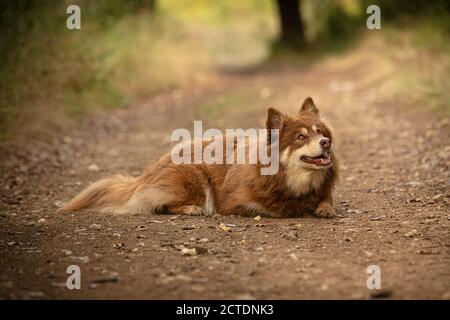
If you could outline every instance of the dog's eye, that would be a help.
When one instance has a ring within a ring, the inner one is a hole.
[[[303,140],[307,137],[305,135],[301,134],[298,136],[299,141],[300,140]]]
[[[316,133],[318,134],[322,134],[322,130],[321,132],[320,128],[317,128]]]

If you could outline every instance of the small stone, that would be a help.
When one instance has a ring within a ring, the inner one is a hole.
[[[102,229],[102,225],[98,224],[92,224],[88,227],[91,229],[100,230]]]
[[[372,257],[373,255],[373,253],[368,251],[363,251],[366,255],[368,257]]]
[[[197,255],[197,252],[195,248],[182,248],[181,252],[183,256],[192,256]]]
[[[96,172],[101,170],[100,169],[98,165],[96,164],[91,164],[88,166],[88,170],[92,172]]]
[[[208,253],[208,250],[207,249],[202,247],[197,246],[193,248],[195,249],[197,254],[204,254]]]
[[[256,215],[258,216],[254,217],[254,220],[259,221],[262,219],[260,215]]]
[[[290,257],[294,260],[298,261],[299,260],[296,254],[292,253],[288,255],[290,256],[288,257]]]
[[[181,229],[184,230],[191,230],[196,228],[196,226],[195,225],[192,225],[188,226],[182,226]]]
[[[231,228],[227,226],[223,223],[220,223],[218,228],[226,232],[231,232]]]
[[[291,231],[289,232],[282,237],[286,238],[288,240],[294,241],[298,239],[298,235],[296,231]]]
[[[231,227],[237,227],[237,225],[236,224],[232,224],[229,223],[225,224],[226,226]]]
[[[439,254],[439,250],[437,249],[421,249],[417,251],[418,254],[425,255],[430,255]]]
[[[41,224],[45,224],[46,223],[46,219],[42,218],[38,220],[37,223]]]
[[[63,207],[64,203],[63,205],[63,202],[60,201],[56,201],[55,200],[54,205],[59,208]]]
[[[351,204],[350,203],[348,200],[341,200],[340,203],[342,206],[347,207]]]
[[[119,243],[114,243],[113,246],[114,248],[119,249],[123,248],[125,245],[123,242],[117,242]]]
[[[417,230],[414,229],[409,232],[403,235],[406,237],[413,237],[413,236],[418,234]]]

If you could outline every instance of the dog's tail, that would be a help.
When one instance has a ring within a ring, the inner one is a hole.
[[[83,191],[65,205],[61,210],[68,211],[75,211],[83,209],[98,209],[116,212],[121,208],[124,207],[134,194],[139,185],[138,178],[127,176],[117,175],[96,182]]]

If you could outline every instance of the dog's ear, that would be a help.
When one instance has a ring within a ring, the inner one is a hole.
[[[311,97],[307,97],[309,98],[306,98],[301,107],[299,111],[299,113],[304,112],[310,112],[315,114],[319,114],[319,111],[316,106],[314,102]]]
[[[281,112],[274,108],[269,108],[267,117],[266,126],[268,130],[273,129],[277,129],[281,131],[283,127],[283,116]]]

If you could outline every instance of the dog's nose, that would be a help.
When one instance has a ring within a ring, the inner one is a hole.
[[[329,149],[331,145],[330,143],[330,139],[328,138],[323,138],[319,141],[321,142],[319,142],[323,149]]]

